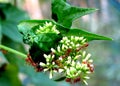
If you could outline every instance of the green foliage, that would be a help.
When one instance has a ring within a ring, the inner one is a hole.
[[[20,21],[24,19],[28,19],[28,18],[27,14],[24,11],[20,10],[14,6],[10,5],[12,4],[5,3],[7,4],[3,3],[0,3],[0,44],[4,44],[10,47],[14,45],[14,49],[15,48],[17,47],[21,52],[21,49],[25,51],[22,44],[19,43],[22,43],[22,37],[20,33],[19,33],[17,29],[17,25]],[[3,52],[3,53],[1,52],[0,53],[0,60],[1,58],[0,65],[0,86],[20,86],[22,85],[21,82],[18,77],[19,69],[18,65],[16,63],[20,62],[19,61],[14,59],[15,55],[11,54],[7,55],[3,55],[4,52],[5,53],[6,53],[8,52],[3,50]],[[11,62],[9,58],[8,60],[8,56],[11,58],[12,56],[12,60]],[[19,46],[22,46],[20,49]],[[22,14],[24,15],[21,15]]]
[[[1,12],[0,17],[0,22],[1,20],[0,24],[0,28],[3,30],[1,30],[1,34],[2,34],[17,42],[22,42],[22,38],[20,34],[16,28],[18,27],[16,26],[21,20],[25,19],[29,19],[29,18],[25,12],[21,10],[20,10],[17,8],[16,8],[10,4],[6,4],[0,3],[0,14]]]
[[[25,86],[26,86],[26,84],[34,84],[34,86],[57,86],[56,82],[53,81],[49,79],[47,75],[44,73],[34,71],[34,67],[33,69],[30,65],[28,65],[22,69],[22,72],[26,74],[27,74],[28,78],[26,79],[28,79],[28,83],[26,83]]]
[[[93,12],[97,10],[98,9],[92,8],[81,8],[72,6],[67,3],[63,0],[52,0],[52,11],[53,19],[57,21],[59,23],[66,27],[70,28],[72,24],[73,21],[78,18],[85,15]]]
[[[89,32],[79,29],[70,29],[70,31],[65,35],[68,36],[72,36],[70,35],[79,36],[85,36],[83,37],[87,38],[88,41],[97,40],[113,40],[110,38],[106,37],[95,34]]]
[[[0,72],[0,86],[21,86],[21,83],[19,79],[18,78],[18,70],[15,66],[8,64],[10,65],[6,65],[5,64],[4,69],[3,68]]]
[[[23,11],[8,3],[0,3],[0,43],[8,46],[13,48],[24,52],[25,51],[22,44],[21,45],[22,41],[22,37],[20,33],[19,33],[17,29],[17,25],[20,21],[25,19],[29,19],[28,14],[27,16],[26,12]],[[8,55],[11,57],[12,57],[12,54]],[[14,44],[14,48],[13,46]]]
[[[0,44],[1,42],[2,37],[2,33],[1,22],[1,18],[0,21]]]
[[[5,57],[1,51],[0,54],[0,69],[5,63],[6,65],[7,61]]]

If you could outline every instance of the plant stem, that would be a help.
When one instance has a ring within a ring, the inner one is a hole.
[[[0,44],[0,48],[8,51],[15,54],[19,55],[25,59],[25,58],[28,56],[18,51],[5,46]]]

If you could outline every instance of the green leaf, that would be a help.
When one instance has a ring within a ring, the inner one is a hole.
[[[83,37],[87,38],[88,41],[97,40],[111,40],[113,39],[103,36],[102,36],[88,32],[80,29],[70,29],[70,31],[66,34],[64,35],[69,36],[85,36]]]
[[[57,86],[57,83],[52,80],[50,80],[47,74],[40,72],[36,72],[33,67],[32,67],[28,65],[27,64],[25,69],[25,66],[22,72],[22,73],[27,74],[28,77],[27,78],[28,83],[26,84],[30,83],[28,84],[32,84],[34,86]],[[26,85],[25,84],[25,86],[26,86]]]
[[[57,81],[61,81],[65,80],[66,77],[61,77],[61,78],[54,80]]]
[[[39,46],[39,48],[43,49],[43,51],[50,51],[50,48],[55,46],[58,42],[60,38],[57,34],[49,33],[45,33],[43,34],[38,35],[34,38],[34,42]]]
[[[41,62],[45,62],[45,60],[43,56],[44,53],[48,54],[48,53],[52,52],[50,50],[51,48],[55,48],[56,47],[58,43],[61,38],[56,34],[50,33],[44,33],[42,34],[36,35],[34,39],[33,38],[33,42],[30,49],[30,54],[34,62],[38,63]]]
[[[4,69],[5,70],[0,71],[0,86],[22,86],[22,85],[18,77],[18,70],[15,66],[11,65],[6,65]]]
[[[78,18],[85,15],[93,12],[97,10],[94,8],[81,8],[72,6],[67,3],[63,0],[52,0],[52,15],[53,19],[57,21],[59,23],[66,27],[70,28],[72,24],[73,21]]]
[[[6,22],[2,22],[2,33],[6,36],[14,41],[18,42],[22,42],[22,37],[20,33],[18,31],[16,26],[14,25],[18,25],[14,22],[10,21],[4,21]],[[8,33],[9,33],[9,34],[8,35]]]
[[[22,42],[22,37],[20,33],[19,33],[17,29],[17,25],[20,21],[25,19],[29,19],[28,16],[24,11],[20,10],[14,6],[13,6],[10,4],[2,4],[5,6],[1,6],[0,10],[2,14],[0,14],[2,16],[1,21],[2,32],[4,35],[17,42]]]
[[[1,22],[1,18],[0,21],[0,43],[1,45],[2,35],[2,29]]]
[[[6,58],[5,57],[1,51],[0,54],[0,69],[4,64],[8,63]]]

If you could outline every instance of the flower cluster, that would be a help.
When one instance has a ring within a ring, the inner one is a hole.
[[[39,64],[43,69],[44,73],[45,71],[49,71],[50,79],[51,79],[55,76],[53,76],[55,72],[65,75],[67,83],[68,82],[70,82],[75,83],[79,81],[83,81],[86,85],[87,84],[86,80],[89,79],[88,74],[92,73],[94,70],[93,63],[92,65],[93,61],[91,58],[90,60],[91,54],[87,53],[85,50],[85,49],[88,45],[88,43],[87,43],[85,38],[83,37],[73,36],[69,36],[71,37],[63,37],[63,38],[60,42],[56,49],[52,48],[51,49],[51,53],[48,55],[44,54],[45,60],[46,58],[46,63],[40,62],[40,64]]]
[[[60,32],[56,29],[56,25],[55,25],[50,22],[48,23],[47,21],[42,27],[40,24],[39,29],[36,30],[36,34],[45,33],[54,33],[59,34]]]

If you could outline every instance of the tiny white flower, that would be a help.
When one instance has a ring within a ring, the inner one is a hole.
[[[74,42],[70,42],[71,45],[74,45]]]
[[[86,53],[86,51],[83,51],[82,56],[85,57]]]
[[[60,52],[60,46],[58,46],[57,49],[58,52]]]
[[[46,57],[46,61],[49,62],[51,58],[51,55],[49,55]]]
[[[76,60],[82,56],[80,55],[76,55],[74,58],[74,60]]]
[[[68,44],[70,43],[70,40],[66,40],[65,43]]]
[[[55,53],[57,51],[53,48],[51,48],[51,51]]]
[[[63,40],[68,40],[68,38],[67,37],[63,37]]]
[[[88,71],[85,73],[89,74],[92,72]]]
[[[87,86],[88,84],[86,80],[83,80],[83,81]]]
[[[79,37],[79,40],[83,40],[84,37]]]
[[[46,22],[46,26],[52,26],[52,23],[51,22],[47,23],[49,22]]]
[[[76,36],[75,39],[77,42],[79,39],[79,37]]]
[[[62,61],[63,60],[62,57],[59,57],[59,60]]]
[[[68,46],[65,45],[64,48],[67,49],[68,49]]]
[[[65,46],[66,45],[62,44],[62,50],[64,50]]]
[[[75,61],[72,61],[71,65],[74,66],[75,66]]]
[[[76,44],[76,47],[80,47],[80,44]]]
[[[57,70],[53,70],[54,73],[57,73]]]
[[[81,66],[80,62],[77,62],[76,67],[76,69],[79,69]]]
[[[84,39],[80,42],[82,43],[85,43],[86,39]]]
[[[42,70],[45,72],[49,70],[47,67],[46,69]]]
[[[90,79],[91,78],[87,76],[83,77],[86,79]]]
[[[55,30],[56,34],[57,34],[61,33],[57,30]]]
[[[68,67],[66,71],[67,75],[72,75],[70,73],[70,69]]]
[[[47,25],[50,23],[46,22],[44,23]]]
[[[60,43],[64,43],[64,40],[61,40]]]
[[[55,65],[55,62],[52,62],[52,65]]]
[[[53,31],[57,34],[61,33],[56,29],[56,25],[55,24],[52,28]]]
[[[46,61],[49,62],[51,59],[52,58],[50,54],[46,57]]]
[[[64,69],[68,70],[68,67],[66,66],[64,66]]]
[[[47,58],[46,61],[47,63],[51,60]]]
[[[74,47],[70,46],[69,46],[70,49]]]
[[[71,73],[77,72],[76,71],[75,67],[70,67],[70,69]]]
[[[72,62],[68,60],[69,61],[66,61],[67,66],[68,65]]]
[[[88,62],[93,63],[93,60],[91,59],[89,60],[88,61]]]
[[[60,69],[58,70],[60,74],[62,72],[65,70],[63,69]]]
[[[52,30],[55,31],[56,29],[56,25],[53,25]]]
[[[40,26],[39,25],[39,29],[42,30],[44,28]]]
[[[71,56],[68,56],[68,61],[72,62],[71,61]]]
[[[41,61],[39,65],[44,67],[45,65],[46,67],[46,64],[42,62]]]
[[[83,61],[87,61],[91,56],[91,54],[88,54]]]
[[[72,75],[75,77],[77,77],[79,74],[77,71],[76,74]]]
[[[51,55],[53,56],[50,58],[54,59],[55,55]]]
[[[74,36],[71,36],[71,40],[74,40]]]
[[[81,74],[81,70],[78,70],[78,74],[80,75]]]
[[[48,63],[47,61],[47,65],[50,65],[49,61]]]
[[[47,55],[46,54],[42,55],[46,58],[47,58]]]

